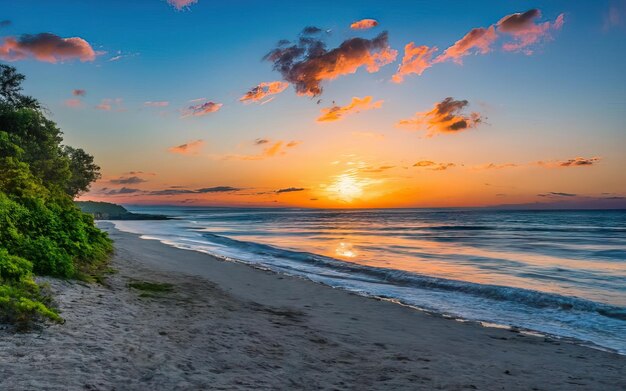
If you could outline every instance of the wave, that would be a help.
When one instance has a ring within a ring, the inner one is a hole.
[[[595,313],[609,318],[626,321],[626,308],[599,303],[590,300],[527,289],[496,285],[482,284],[429,276],[416,273],[385,268],[359,265],[316,254],[283,249],[263,244],[236,240],[209,233],[201,233],[204,237],[213,243],[242,251],[247,254],[246,258],[253,254],[265,258],[273,258],[317,267],[343,273],[333,277],[338,278],[357,280],[362,279],[367,281],[422,289],[444,291],[466,294],[481,298],[503,302],[510,302],[536,308]],[[293,269],[285,264],[278,265],[270,264],[264,266],[273,266],[283,269]],[[239,259],[243,261],[256,262],[254,259]]]

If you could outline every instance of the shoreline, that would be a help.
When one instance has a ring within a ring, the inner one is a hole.
[[[66,324],[52,325],[28,334],[12,334],[0,329],[0,388],[57,390],[64,389],[250,389],[254,388],[289,389],[496,389],[519,390],[626,389],[626,357],[617,354],[546,337],[541,337],[449,319],[385,300],[363,296],[303,279],[261,270],[242,263],[224,261],[204,253],[174,248],[155,240],[140,239],[138,235],[118,231],[109,223],[104,228],[115,242],[116,252],[111,265],[119,271],[109,278],[108,287],[48,279]],[[145,297],[128,284],[138,280],[171,284],[173,291]]]

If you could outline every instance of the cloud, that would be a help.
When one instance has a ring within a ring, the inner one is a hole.
[[[178,10],[180,10],[188,8],[193,4],[197,3],[199,1],[197,0],[167,0],[167,2]]]
[[[271,82],[264,82],[252,88],[238,100],[245,103],[256,102],[263,104],[269,102],[269,99],[264,99],[270,95],[274,95],[283,92],[290,84],[285,82],[279,81],[275,81]]]
[[[244,189],[230,186],[215,186],[213,187],[209,187],[197,189],[184,189],[172,188],[160,190],[154,190],[148,193],[149,195],[162,196],[170,196],[184,194],[198,194],[219,193],[223,193],[236,192]]]
[[[64,101],[64,105],[67,107],[74,108],[79,108],[83,105],[80,99],[68,99]]]
[[[113,184],[137,184],[145,182],[147,182],[148,181],[144,179],[137,176],[131,176],[127,177],[121,177],[113,179],[112,178],[109,182]]]
[[[364,173],[378,173],[389,170],[395,168],[395,166],[385,165],[387,166],[377,166],[379,167],[370,166],[361,168],[357,171]]]
[[[519,164],[513,163],[507,163],[499,164],[493,163],[489,163],[484,165],[475,167],[475,169],[482,170],[486,170],[497,169],[495,170],[501,169],[519,167]]]
[[[107,98],[106,99],[102,99],[100,104],[94,107],[99,110],[108,111],[115,109],[115,111],[126,111],[126,109],[122,106],[123,100],[120,98],[113,99]]]
[[[275,191],[276,194],[288,193],[293,192],[299,192],[307,190],[308,189],[303,188],[291,187],[287,188],[283,188],[276,190]]]
[[[603,29],[605,32],[610,30],[615,27],[624,26],[624,15],[626,12],[626,1],[623,0],[619,1],[619,0],[609,5],[609,9],[604,15],[604,20]]]
[[[405,46],[405,53],[401,63],[398,68],[397,72],[392,76],[392,81],[396,83],[401,83],[406,75],[413,74],[421,75],[423,71],[432,66],[432,58],[434,54],[438,49],[436,47],[430,48],[427,46],[417,46],[412,42]]]
[[[50,33],[40,33],[35,35],[27,34],[23,35],[16,39],[15,37],[5,37],[3,42],[0,46],[0,59],[7,61],[14,61],[26,59],[32,57],[40,61],[54,63],[60,61],[77,59],[82,62],[89,61],[94,61],[96,57],[99,53],[95,52],[89,43],[83,39],[78,37],[68,38],[63,38]]]
[[[577,194],[560,192],[549,192],[547,193],[537,194],[537,196],[542,197],[577,197]]]
[[[105,194],[109,195],[113,195],[130,194],[141,192],[142,190],[134,188],[133,188],[121,187],[123,188],[110,190]]]
[[[346,115],[366,110],[377,109],[381,107],[383,103],[383,100],[379,100],[375,102],[372,102],[372,96],[366,96],[362,98],[353,97],[350,104],[343,106],[335,105],[321,110],[321,115],[317,118],[317,122],[327,122],[340,120]]]
[[[186,155],[197,154],[204,144],[204,140],[198,139],[190,142],[168,148],[168,152]]]
[[[210,101],[206,102],[195,105],[189,106],[187,109],[183,110],[183,118],[191,116],[202,116],[219,111],[223,105],[223,104]]]
[[[229,155],[225,157],[225,159],[246,160],[261,160],[272,157],[285,155],[286,153],[285,148],[292,148],[300,144],[300,142],[294,140],[288,142],[279,140],[273,142],[269,139],[259,138],[254,141],[254,146],[265,146],[261,152],[257,154],[249,155]]]
[[[364,66],[369,73],[377,72],[381,67],[395,61],[398,52],[389,47],[387,32],[383,32],[376,37],[370,40],[362,38],[352,38],[345,41],[338,47],[327,51],[325,43],[321,40],[303,32],[297,43],[289,46],[289,42],[281,41],[276,49],[267,54],[264,59],[273,63],[274,69],[280,72],[284,80],[294,85],[298,95],[316,96],[321,94],[323,89],[321,85],[322,81],[335,79],[340,76],[354,73],[360,68]]]
[[[515,40],[512,42],[508,42],[503,45],[504,51],[523,51],[527,54],[532,54],[532,50],[528,47],[543,39],[550,38],[550,32],[561,28],[564,22],[564,14],[558,15],[554,22],[535,23],[541,16],[541,11],[537,9],[532,9],[523,13],[517,13],[506,16],[496,23],[499,32],[510,35]]]
[[[85,96],[86,94],[86,90],[82,89],[75,89],[72,91],[72,95],[75,96]]]
[[[378,26],[379,22],[373,19],[362,19],[351,24],[349,28],[356,30],[361,30],[370,29],[374,27]]]
[[[491,51],[491,46],[497,38],[496,30],[494,26],[490,26],[489,28],[475,28],[471,30],[461,39],[444,51],[444,53],[436,58],[433,62],[437,63],[449,60],[452,60],[458,63],[462,63],[462,57],[466,56],[473,53],[486,54]]]
[[[13,23],[9,20],[1,20],[0,23],[0,28],[4,28],[8,27]]]
[[[536,162],[537,165],[548,168],[557,168],[578,167],[582,167],[591,166],[596,164],[602,159],[599,157],[593,157],[589,158],[579,157],[565,160],[544,161],[540,161]]]
[[[438,133],[457,133],[475,127],[482,122],[482,118],[481,114],[474,112],[467,114],[463,114],[462,112],[468,104],[468,100],[455,100],[451,97],[447,97],[443,101],[436,103],[433,109],[427,112],[417,112],[414,118],[402,120],[397,123],[398,126],[405,126],[415,128],[419,130],[424,129],[429,131],[428,136],[432,136]]]
[[[144,103],[144,107],[165,107],[169,106],[169,102],[167,101],[147,101],[145,102]]]
[[[144,175],[155,176],[156,174],[152,172],[136,171],[128,171],[130,172],[126,172],[125,175]]]
[[[437,171],[443,171],[456,166],[456,164],[454,163],[437,163],[433,161],[425,160],[421,161],[419,161],[414,164],[413,167],[428,168],[426,169]]]

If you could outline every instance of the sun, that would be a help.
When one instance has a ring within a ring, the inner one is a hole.
[[[345,202],[349,203],[360,197],[363,193],[363,186],[361,182],[356,178],[352,175],[348,174],[342,174],[337,176],[335,182],[328,187],[327,190],[331,195]]]

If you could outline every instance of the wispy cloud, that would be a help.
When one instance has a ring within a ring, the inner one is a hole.
[[[125,176],[117,178],[116,178],[109,180],[110,183],[115,184],[137,184],[146,182],[148,181],[144,179],[137,176]]]
[[[292,187],[287,187],[289,188],[284,188],[278,189],[274,191],[277,194],[287,193],[296,192],[301,192],[306,190],[308,190],[304,188]]]
[[[475,112],[464,114],[463,111],[468,104],[468,100],[455,100],[451,97],[447,97],[443,101],[436,103],[433,109],[429,111],[416,113],[415,118],[402,120],[397,123],[398,126],[413,128],[419,130],[425,130],[429,131],[428,136],[432,136],[438,133],[451,134],[457,133],[475,127],[482,122],[482,117],[479,113]]]
[[[64,101],[64,105],[67,107],[74,108],[79,108],[83,106],[83,105],[80,99],[68,99]]]
[[[289,142],[280,140],[273,141],[269,139],[261,138],[254,140],[254,146],[263,146],[263,150],[259,153],[255,154],[239,155],[228,155],[223,158],[227,160],[262,160],[268,158],[285,155],[287,150],[295,147],[301,143],[294,140]]]
[[[126,111],[126,109],[123,105],[123,99],[121,98],[116,98],[114,99],[108,98],[101,100],[101,103],[94,107],[96,108],[96,109],[104,111],[113,111],[111,110],[120,111]]]
[[[448,169],[449,168],[456,167],[456,165],[457,164],[448,162],[449,163],[438,163],[433,161],[425,160],[424,160],[416,162],[412,167],[426,168],[430,170],[439,171],[443,171]]]
[[[119,189],[113,189],[106,191],[107,196],[108,195],[122,195],[133,194],[142,192],[142,190],[140,189],[123,187]]]
[[[153,190],[147,193],[148,195],[161,196],[172,196],[184,194],[198,194],[221,193],[233,193],[244,189],[230,186],[213,186],[215,187],[210,187],[195,189],[189,189],[173,188],[158,190]]]
[[[527,54],[532,54],[532,50],[530,46],[543,39],[549,38],[551,30],[558,30],[563,26],[564,20],[564,14],[560,14],[553,22],[536,23],[541,16],[541,11],[537,9],[532,9],[523,13],[517,13],[506,16],[497,22],[498,31],[509,35],[515,40],[512,42],[508,42],[503,45],[504,51],[523,51]]]
[[[200,139],[192,141],[179,145],[168,148],[169,152],[178,154],[189,155],[197,154],[204,144],[204,141]]]
[[[363,19],[358,21],[354,22],[350,25],[350,28],[356,30],[361,30],[370,29],[379,25],[378,21],[374,19]]]
[[[169,106],[169,102],[167,101],[147,101],[143,103],[144,107],[165,107]]]
[[[219,111],[224,104],[208,101],[200,104],[192,105],[187,108],[183,110],[182,117],[183,118],[191,116],[202,116]]]
[[[88,61],[94,61],[99,53],[95,51],[87,41],[79,37],[63,38],[51,33],[40,33],[38,34],[27,34],[23,35],[18,38],[12,37],[5,37],[3,42],[0,46],[0,59],[7,61],[15,61],[33,58],[39,61],[54,63],[61,61],[77,59],[83,62]]]
[[[589,158],[581,157],[577,157],[571,159],[563,160],[543,161],[539,161],[535,163],[539,165],[548,168],[556,168],[579,167],[586,167],[594,165],[598,163],[602,159],[599,157],[593,157]]]
[[[86,90],[82,89],[75,89],[72,91],[72,95],[77,96],[81,96],[81,97],[86,95]]]
[[[353,113],[357,113],[361,111],[368,110],[377,109],[381,107],[383,103],[383,100],[372,102],[372,96],[366,96],[362,98],[353,97],[350,103],[345,106],[334,105],[330,107],[321,109],[321,116],[317,118],[317,122],[327,122],[340,120],[346,115]]]
[[[285,80],[295,86],[296,92],[300,95],[316,96],[322,93],[321,81],[334,79],[340,76],[354,73],[363,66],[370,73],[376,72],[383,66],[396,60],[397,52],[389,47],[387,32],[383,32],[376,37],[370,40],[362,38],[352,38],[345,41],[338,47],[327,51],[324,41],[319,38],[320,29],[311,32],[304,30],[296,44],[291,44],[287,41],[281,41],[276,49],[267,54],[264,58],[274,64],[274,69],[280,72]]]
[[[242,101],[240,102],[249,103],[253,102],[262,104],[269,102],[269,99],[265,99],[269,96],[281,93],[290,85],[286,82],[276,81],[271,82],[264,82],[252,88],[238,100]]]

